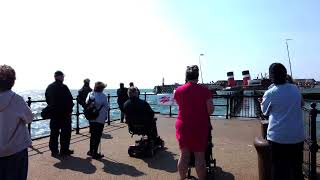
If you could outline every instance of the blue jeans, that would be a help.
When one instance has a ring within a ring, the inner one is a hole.
[[[27,179],[28,169],[28,150],[27,148],[10,156],[2,157],[0,157],[0,179],[3,180],[25,180]]]

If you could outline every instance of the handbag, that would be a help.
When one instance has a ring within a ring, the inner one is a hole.
[[[53,116],[53,110],[51,106],[47,105],[46,107],[42,109],[41,113],[41,117],[44,119],[51,119]]]

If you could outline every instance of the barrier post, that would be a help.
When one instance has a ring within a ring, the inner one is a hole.
[[[311,106],[312,110],[311,108],[310,115],[309,113],[311,120],[311,143],[310,150],[311,156],[310,161],[311,159],[310,166],[310,176],[311,180],[316,180],[317,178],[317,171],[316,173],[317,167],[317,152],[319,148],[318,143],[317,145],[316,124],[316,120],[318,111],[316,108],[316,103],[312,103]]]
[[[228,119],[229,115],[228,116],[229,112],[229,102],[230,98],[228,96],[227,100],[227,104],[226,113],[226,119]]]
[[[79,134],[80,129],[79,124],[79,114],[80,116],[79,109],[79,104],[77,100],[76,107],[76,134]]]
[[[28,97],[27,104],[31,110],[31,106],[32,100],[31,102],[31,97]],[[28,124],[28,130],[31,137],[31,123]]]
[[[110,94],[108,94],[107,99],[108,97],[108,102],[109,106],[108,111],[108,122],[107,122],[109,126],[110,124],[110,116],[111,118],[110,113]]]

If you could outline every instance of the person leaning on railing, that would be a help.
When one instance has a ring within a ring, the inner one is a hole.
[[[261,108],[264,115],[269,115],[269,123],[267,133],[267,140],[271,143],[272,163],[272,172],[273,180],[302,180],[303,176],[302,172],[303,154],[304,129],[303,122],[302,109],[303,101],[299,90],[297,86],[288,82],[286,78],[287,74],[286,68],[281,63],[272,63],[269,68],[269,73],[273,86],[265,92],[261,104]]]
[[[15,82],[15,72],[13,68],[7,65],[0,65],[0,133],[0,180],[26,180],[28,172],[28,147],[31,146],[31,138],[27,128],[25,124],[31,123],[33,119],[33,115],[30,109],[22,97],[18,95],[11,90]]]
[[[199,71],[198,66],[194,65],[194,66],[187,67],[186,74],[186,84],[177,88],[174,94],[174,98],[178,104],[179,108],[178,116],[176,122],[176,138],[179,144],[180,149],[181,153],[178,163],[178,169],[181,179],[185,179],[187,174],[188,166],[190,160],[191,152],[193,152],[195,156],[195,166],[196,170],[199,180],[204,180],[206,177],[206,173],[205,152],[207,147],[208,141],[209,129],[210,125],[208,119],[209,115],[213,114],[214,108],[212,98],[212,94],[208,88],[204,86],[197,84],[199,75]]]

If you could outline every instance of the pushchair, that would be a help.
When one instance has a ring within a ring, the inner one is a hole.
[[[141,139],[135,141],[135,145],[130,145],[128,149],[128,153],[130,157],[138,157],[143,156],[152,157],[158,149],[163,149],[164,147],[164,141],[158,136],[156,122],[157,118],[153,118],[153,121],[149,123],[142,122],[138,120],[131,120],[128,122],[128,126],[129,132],[132,136],[135,135],[142,135]]]
[[[207,148],[205,153],[205,157],[207,173],[207,179],[213,180],[214,179],[214,175],[216,167],[216,160],[217,159],[213,158],[212,151],[213,146],[214,146],[212,142],[212,136],[211,132],[212,130],[212,126],[210,120],[210,116],[209,118],[209,122],[210,128],[209,126],[208,141]],[[187,179],[195,179],[195,177],[191,175],[191,168],[194,167],[195,167],[195,158],[194,153],[191,153],[191,155],[188,170]]]

